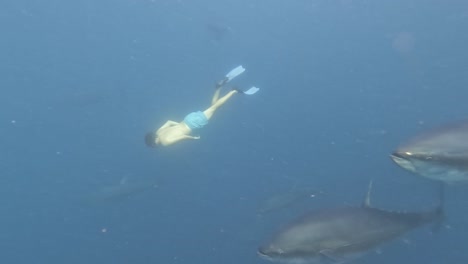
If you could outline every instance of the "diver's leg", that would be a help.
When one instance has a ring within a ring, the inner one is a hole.
[[[215,102],[207,109],[203,112],[208,120],[209,119],[213,116],[213,115],[216,110],[221,106],[236,93],[239,91],[233,90],[232,90],[229,92],[224,96],[219,99]]]
[[[217,87],[213,96],[212,100],[211,105],[214,105],[218,100],[221,88],[222,87]]]

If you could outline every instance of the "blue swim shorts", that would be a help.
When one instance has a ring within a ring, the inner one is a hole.
[[[208,124],[208,120],[204,113],[200,111],[196,111],[198,112],[193,112],[187,115],[184,119],[184,123],[192,130],[200,129],[201,128]]]

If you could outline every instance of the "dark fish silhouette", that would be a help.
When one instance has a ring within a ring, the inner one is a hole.
[[[212,37],[214,40],[219,41],[223,40],[225,38],[230,34],[232,33],[232,29],[229,26],[212,22],[205,24],[205,27],[207,31]]]
[[[264,214],[279,210],[285,208],[289,207],[296,203],[309,198],[313,198],[321,192],[319,192],[310,188],[302,188],[300,189],[294,188],[287,192],[280,193],[269,197],[262,202],[257,211],[260,214]]]
[[[364,204],[360,207],[352,207],[325,209],[308,214],[294,221],[273,236],[272,240],[259,248],[257,253],[262,257],[271,260],[275,260],[290,263],[341,263],[351,260],[380,245],[424,224],[442,219],[442,186],[441,190],[441,204],[433,210],[425,212],[412,212],[408,213],[388,211],[371,207],[369,197],[371,185]]]
[[[414,138],[407,143],[398,148],[395,152],[390,155],[394,162],[405,169],[430,179],[446,182],[453,182],[468,181],[468,122],[462,122],[441,127],[422,134]]]
[[[159,188],[158,184],[154,181],[148,181],[128,183],[124,177],[117,185],[106,186],[88,195],[84,199],[84,201],[91,204],[105,204],[107,203],[121,201],[138,194],[149,190]]]

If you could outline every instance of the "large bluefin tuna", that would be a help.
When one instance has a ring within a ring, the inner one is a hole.
[[[320,210],[306,215],[294,221],[274,235],[270,241],[258,249],[258,254],[266,259],[280,261],[288,263],[342,263],[353,259],[383,243],[391,240],[421,225],[442,219],[442,204],[433,210],[424,212],[393,212],[370,207],[369,191],[365,203],[360,207],[349,207]]]
[[[395,152],[390,155],[395,163],[407,170],[430,179],[446,182],[453,182],[468,181],[468,122],[462,122],[441,127],[422,134],[414,138],[407,143],[398,148]]]

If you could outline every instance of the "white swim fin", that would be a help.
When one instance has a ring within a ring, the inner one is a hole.
[[[245,71],[245,67],[244,69],[242,65],[240,65],[229,72],[226,76],[226,83],[230,81],[234,78],[236,77]]]
[[[256,93],[260,90],[259,88],[252,86],[254,87],[252,87],[246,91],[242,92],[247,95],[252,95]]]

